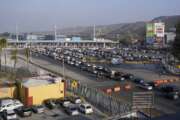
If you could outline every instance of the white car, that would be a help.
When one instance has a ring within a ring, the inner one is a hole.
[[[152,86],[147,83],[143,83],[139,85],[139,87],[144,89],[147,90],[152,90],[154,88]]]
[[[45,108],[44,107],[43,105],[36,105],[32,107],[32,111],[35,113],[44,113]]]
[[[84,104],[80,104],[79,107],[80,112],[87,114],[89,114],[93,113],[93,110],[91,105],[86,103]]]
[[[13,120],[17,119],[17,116],[15,112],[13,111],[15,110],[7,110],[9,111],[4,111],[4,119],[7,120]]]
[[[65,110],[68,114],[74,116],[75,115],[79,115],[79,112],[77,107],[73,105],[71,105],[67,107],[66,106]]]
[[[7,110],[13,110],[23,106],[23,104],[18,100],[8,99],[4,99],[0,101],[0,112],[4,111],[5,110],[9,111]]]
[[[70,101],[75,104],[79,104],[83,102],[82,101],[80,97],[72,97],[71,96]]]

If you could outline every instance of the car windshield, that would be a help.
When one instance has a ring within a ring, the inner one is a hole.
[[[73,107],[69,109],[72,111],[74,111],[78,109],[74,107]]]
[[[37,106],[37,108],[43,108],[43,106]]]
[[[88,106],[85,108],[90,109],[91,109],[91,106]]]
[[[29,108],[24,108],[23,110],[24,112],[31,111],[31,109]]]
[[[15,113],[9,113],[6,115],[11,116],[15,115]]]

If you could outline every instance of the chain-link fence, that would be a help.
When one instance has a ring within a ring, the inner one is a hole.
[[[170,72],[173,74],[178,75],[180,75],[180,69],[176,68],[175,66],[169,65],[167,60],[165,59],[163,59],[162,62],[163,66]]]
[[[108,113],[110,115],[114,115],[127,113],[127,112],[131,111],[131,105],[127,103],[123,103],[119,100],[115,98],[114,97],[107,94],[102,91],[99,90],[95,88],[91,88],[86,85],[78,84],[77,87],[72,87],[73,82],[72,80],[68,80],[67,83],[67,89],[72,92],[80,96],[81,96],[86,99],[86,101],[90,102],[92,105],[96,107],[100,110],[105,113]]]

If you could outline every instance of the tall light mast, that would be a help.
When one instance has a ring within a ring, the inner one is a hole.
[[[18,35],[18,25],[16,23],[16,42],[20,41],[19,40]]]
[[[93,40],[96,41],[96,29],[94,24],[93,31]]]
[[[57,39],[57,28],[55,24],[54,26],[54,30],[55,42]]]

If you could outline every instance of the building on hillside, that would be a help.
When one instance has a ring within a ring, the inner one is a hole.
[[[176,34],[175,32],[165,32],[165,38],[164,36],[165,42],[165,44],[168,45],[168,44],[173,42],[175,40]]]
[[[155,22],[149,22],[151,23],[147,23],[146,26],[146,44],[147,46],[151,46],[157,48],[163,48],[165,44],[164,38],[165,32],[165,24],[162,22],[157,22],[153,23]]]

